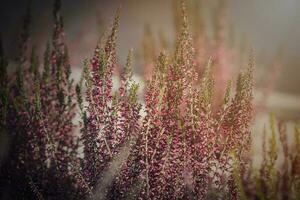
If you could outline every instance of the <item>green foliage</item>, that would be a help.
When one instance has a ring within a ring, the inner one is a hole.
[[[200,86],[201,88],[201,94],[199,95],[201,99],[200,100],[201,104],[205,110],[206,108],[208,112],[209,111],[210,111],[213,98],[214,90],[214,82],[213,75],[212,70],[213,72],[212,65],[212,61],[210,58],[207,65],[202,78],[202,82]]]
[[[33,74],[34,74],[35,78],[38,79],[39,79],[40,74],[39,73],[39,60],[37,55],[36,54],[36,50],[34,46],[32,49],[30,61],[30,63],[29,71]]]
[[[40,115],[41,109],[41,99],[40,84],[39,79],[36,79],[34,85],[35,89],[34,87],[34,98],[35,110],[37,117]]]
[[[244,189],[243,182],[241,181],[243,181],[241,177],[242,176],[240,167],[240,163],[238,159],[235,154],[236,153],[232,153],[233,159],[233,166],[234,164],[233,171],[233,175],[234,179],[237,189],[238,195],[238,199],[243,200],[247,200],[248,198],[246,196]]]
[[[49,41],[46,46],[46,48],[44,54],[44,64],[43,62],[44,66],[43,77],[43,81],[47,84],[48,84],[50,77],[50,53],[51,53]]]
[[[231,91],[232,83],[230,80],[227,84],[225,93],[223,101],[223,105],[227,105],[230,99]]]

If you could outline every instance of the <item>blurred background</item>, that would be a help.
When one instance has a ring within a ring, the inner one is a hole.
[[[216,18],[222,25],[220,32],[224,31],[224,37],[226,41],[226,48],[233,52],[236,60],[228,62],[233,65],[247,65],[249,50],[253,49],[257,65],[255,71],[256,82],[255,97],[256,104],[263,102],[264,106],[263,113],[273,112],[280,118],[290,121],[294,121],[300,118],[300,69],[299,65],[300,41],[300,26],[299,17],[300,1],[296,0],[250,0],[224,0],[220,11],[212,1],[198,0],[187,0],[192,18],[196,16],[201,20],[190,22],[195,34],[200,29],[201,34],[206,36],[201,38],[205,40],[213,37]],[[90,56],[100,36],[108,27],[113,18],[116,9],[121,5],[121,21],[118,42],[118,53],[120,65],[125,63],[127,53],[130,48],[134,48],[136,56],[135,69],[137,73],[136,79],[142,80],[143,72],[143,67],[145,63],[145,50],[142,45],[149,40],[153,41],[154,54],[158,53],[160,49],[172,49],[176,33],[176,0],[91,0],[87,1],[79,0],[62,0],[62,14],[64,18],[66,39],[70,51],[71,63],[74,69],[74,77],[78,79],[82,66],[82,61]],[[27,1],[19,0],[2,0],[0,10],[0,29],[5,49],[10,59],[14,60],[15,51],[18,51],[17,40],[23,16],[26,11]],[[32,0],[32,7],[31,44],[36,46],[41,57],[47,42],[51,39],[52,19],[52,0]],[[239,67],[227,66],[238,72]]]

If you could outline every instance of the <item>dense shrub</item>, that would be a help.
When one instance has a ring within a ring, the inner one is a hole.
[[[220,58],[213,56],[204,62],[199,62],[199,55],[195,52],[188,24],[186,5],[181,3],[181,22],[175,51],[170,53],[162,52],[155,58],[153,72],[145,87],[143,105],[138,101],[137,94],[139,86],[132,78],[132,50],[128,54],[127,62],[120,76],[121,83],[118,91],[113,91],[113,79],[114,71],[118,66],[116,51],[116,40],[119,22],[119,9],[108,34],[99,40],[91,59],[85,60],[81,80],[76,86],[70,77],[71,71],[67,46],[64,41],[64,30],[62,17],[60,11],[60,1],[56,0],[54,6],[54,22],[52,42],[46,46],[43,64],[39,63],[33,47],[29,60],[26,56],[28,45],[30,14],[25,17],[23,29],[20,37],[21,51],[17,68],[13,73],[7,73],[8,60],[1,49],[0,53],[1,135],[9,140],[9,148],[1,163],[0,179],[1,199],[78,199],[82,198],[95,199],[248,199],[297,199],[299,191],[298,171],[299,159],[299,129],[296,130],[294,153],[289,150],[283,125],[279,126],[280,140],[284,148],[285,158],[283,170],[277,171],[274,165],[277,158],[277,144],[275,138],[275,123],[273,119],[271,123],[272,139],[269,146],[265,151],[261,169],[257,171],[252,168],[250,155],[251,141],[250,123],[253,117],[252,95],[254,62],[251,56],[248,68],[242,71],[235,82],[228,81],[225,92],[215,86],[215,69],[220,63]],[[75,119],[78,115],[81,122],[76,126]]]

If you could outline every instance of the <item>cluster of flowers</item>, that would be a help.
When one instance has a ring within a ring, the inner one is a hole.
[[[174,54],[161,52],[156,59],[153,73],[145,88],[144,108],[138,101],[137,95],[138,85],[132,78],[132,51],[129,51],[127,62],[120,76],[121,83],[118,91],[113,91],[113,74],[118,65],[116,53],[116,40],[119,21],[119,10],[109,33],[101,38],[91,59],[85,61],[81,80],[76,86],[70,77],[71,71],[67,48],[64,42],[64,31],[63,22],[60,12],[60,1],[56,0],[54,6],[54,27],[51,45],[47,45],[43,64],[40,64],[33,48],[30,59],[26,58],[30,17],[29,13],[25,18],[21,38],[21,51],[18,68],[15,73],[7,73],[8,62],[2,50],[0,52],[0,109],[1,136],[8,138],[9,147],[5,157],[1,160],[0,183],[1,192],[8,199],[76,199],[84,198],[93,199],[244,199],[254,190],[249,180],[261,185],[262,193],[267,192],[272,195],[278,185],[287,187],[276,178],[274,165],[276,140],[271,145],[270,155],[265,158],[260,177],[253,180],[249,178],[252,174],[249,154],[251,143],[250,125],[252,117],[253,58],[249,60],[249,67],[238,75],[235,88],[229,81],[221,97],[215,95],[214,70],[219,62],[214,58],[208,59],[204,72],[199,74],[200,64],[197,59],[189,29],[185,3],[181,4],[182,22]],[[283,178],[287,176],[292,177],[286,170],[282,178],[293,184],[292,191],[299,191],[297,180]],[[294,162],[293,166],[298,166],[299,156],[290,156]],[[80,116],[80,124],[76,127],[74,120],[76,116]],[[281,132],[282,144],[286,146],[285,135]],[[215,105],[215,98],[219,98],[219,103]],[[76,129],[80,129],[80,134],[76,134]],[[141,117],[142,108],[145,114]]]

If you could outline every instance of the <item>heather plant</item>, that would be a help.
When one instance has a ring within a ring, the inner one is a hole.
[[[213,68],[215,93],[214,104],[218,105],[222,104],[221,100],[226,88],[226,84],[233,77],[237,76],[241,65],[245,64],[247,53],[246,49],[251,47],[245,42],[243,37],[240,42],[236,37],[234,26],[230,20],[228,6],[231,2],[227,0],[213,0],[208,2],[200,0],[188,0],[188,11],[190,30],[193,40],[196,58],[195,61],[197,64],[196,70],[199,75],[203,74],[208,58],[213,57],[216,66]],[[151,27],[148,23],[145,29],[140,51],[138,51],[138,55],[142,55],[141,62],[143,66],[143,74],[144,80],[148,80],[153,72],[155,61],[155,56],[159,56],[159,49],[170,50],[175,46],[173,41],[166,38],[164,32],[159,33],[158,42],[156,39],[157,34],[151,31]],[[258,104],[257,102],[254,109],[258,112],[265,111],[266,101],[274,90],[282,65],[280,57],[281,52],[275,57],[273,62],[268,67],[268,72],[261,77],[257,76],[256,81],[257,88],[261,89],[263,96]],[[180,33],[182,19],[179,0],[172,1],[173,6],[172,10],[174,15],[173,19],[176,38]]]
[[[253,116],[253,78],[254,60],[251,54],[247,69],[242,69],[235,81],[228,81],[224,90],[219,90],[217,86],[216,72],[222,62],[218,56],[205,57],[199,62],[199,51],[195,48],[189,25],[188,14],[185,2],[181,3],[181,18],[174,51],[162,51],[156,56],[154,50],[150,46],[149,54],[153,63],[153,71],[146,83],[143,102],[138,101],[139,84],[133,80],[133,50],[129,51],[125,67],[121,67],[117,59],[117,35],[120,18],[118,9],[110,29],[100,38],[90,59],[85,60],[81,78],[76,87],[72,78],[67,45],[64,41],[64,30],[63,21],[60,11],[61,5],[60,0],[55,0],[53,13],[54,23],[51,43],[47,43],[42,63],[37,55],[35,48],[29,46],[30,30],[30,13],[26,15],[20,38],[22,49],[16,69],[12,74],[7,72],[8,60],[0,47],[0,107],[1,138],[8,137],[9,145],[5,158],[1,158],[0,185],[2,198],[11,199],[167,199],[297,199],[299,195],[299,128],[295,128],[295,143],[290,147],[288,143],[285,123],[278,123],[273,115],[270,119],[271,138],[269,144],[264,138],[263,149],[263,160],[259,170],[253,168],[250,155],[251,149],[251,131],[250,127]],[[283,147],[284,159],[282,168],[277,169],[278,151],[279,144]],[[113,91],[113,77],[116,70],[120,71],[120,85],[117,91]],[[79,116],[79,125],[75,124],[75,116]],[[222,34],[217,43],[222,43]],[[279,143],[276,138],[279,132]]]
[[[20,42],[22,47],[16,72],[8,75],[6,72],[7,61],[2,53],[1,58],[1,71],[5,72],[1,78],[1,93],[1,99],[1,110],[3,114],[1,117],[1,131],[8,139],[10,143],[7,153],[6,159],[1,166],[1,185],[2,191],[8,195],[6,198],[15,199],[21,197],[28,199],[36,198],[40,199],[44,196],[51,196],[54,198],[75,198],[78,192],[76,188],[75,180],[72,175],[74,171],[69,169],[71,164],[76,161],[77,142],[74,133],[74,125],[72,121],[75,115],[73,93],[73,82],[70,78],[70,65],[68,59],[67,48],[63,41],[63,25],[62,18],[60,14],[60,2],[55,0],[54,17],[55,25],[52,40],[52,46],[48,45],[44,56],[43,71],[40,67],[39,60],[33,47],[30,59],[27,59],[26,47],[28,46],[30,14],[26,15],[20,38]]]
[[[126,146],[132,146],[133,142],[140,129],[140,113],[141,106],[137,99],[138,84],[132,78],[132,51],[129,51],[127,62],[121,74],[121,84],[118,92],[113,93],[113,80],[112,82],[113,71],[117,69],[116,50],[116,42],[117,30],[119,22],[119,12],[118,10],[110,32],[106,38],[102,38],[97,45],[91,60],[86,61],[81,83],[77,87],[77,97],[82,116],[81,141],[83,145],[83,163],[82,168],[85,181],[86,180],[88,188],[90,188],[92,198],[100,198],[99,196],[107,196],[108,199],[118,199],[124,189],[126,183],[122,176],[117,174],[112,184],[103,189],[102,194],[98,195],[98,190],[105,181],[107,171],[114,159],[120,155]],[[82,94],[83,88],[85,88],[85,95]],[[87,104],[83,106],[83,99]],[[82,86],[85,82],[85,87]]]
[[[242,195],[247,199],[299,199],[299,186],[298,163],[299,151],[298,147],[299,139],[299,129],[296,124],[294,127],[294,135],[289,136],[289,132],[287,130],[287,124],[278,119],[276,119],[274,115],[270,115],[270,126],[267,130],[266,126],[263,131],[263,138],[262,161],[259,166],[253,167],[255,166],[250,167],[245,171],[238,171],[238,176],[234,179],[239,182],[240,191],[244,192],[239,194]],[[267,132],[270,132],[270,138],[266,137]],[[288,141],[288,137],[291,137],[291,142]],[[282,153],[282,158],[280,157],[280,153]],[[238,162],[235,166],[239,166]]]
[[[196,69],[195,54],[192,45],[192,40],[189,31],[185,5],[182,4],[182,15],[183,21],[181,33],[179,36],[174,54],[169,55],[162,53],[158,56],[153,76],[147,84],[145,95],[145,116],[142,120],[142,125],[134,146],[125,165],[125,172],[133,170],[129,175],[125,174],[124,178],[131,176],[125,187],[130,188],[130,183],[133,183],[132,187],[136,187],[135,182],[140,183],[134,191],[135,198],[150,199],[183,199],[190,198],[205,199],[210,190],[218,190],[223,195],[234,195],[234,181],[232,177],[232,159],[230,152],[236,150],[237,159],[241,162],[249,150],[250,146],[250,135],[249,124],[251,120],[252,98],[252,70],[253,64],[251,60],[249,69],[240,75],[237,81],[235,97],[230,96],[230,85],[225,95],[223,106],[217,108],[218,112],[213,111],[214,85],[212,69],[213,61],[210,60],[204,73],[199,81]],[[243,162],[241,169],[245,168],[247,163]],[[241,143],[244,148],[240,148]]]
[[[207,61],[211,56],[214,60],[215,64],[213,70],[214,75],[213,77],[215,82],[214,87],[215,93],[214,104],[220,105],[221,103],[222,96],[226,89],[226,84],[229,80],[231,75],[238,70],[241,63],[238,62],[240,58],[244,57],[245,52],[240,51],[238,53],[237,50],[233,45],[229,34],[233,31],[230,27],[230,23],[227,16],[227,7],[228,1],[212,0],[214,1],[206,2],[199,0],[188,0],[189,10],[187,14],[189,18],[190,30],[193,39],[196,65],[195,69],[198,75],[199,75],[198,80],[200,80],[201,76],[204,72]],[[145,80],[149,79],[154,70],[155,60],[155,56],[159,56],[159,49],[171,49],[175,46],[173,41],[169,41],[164,37],[163,33],[160,33],[159,42],[160,45],[156,45],[155,35],[151,30],[151,28],[148,24],[145,29],[140,52],[138,53],[142,55],[143,72],[143,76]],[[173,16],[175,33],[175,37],[178,37],[181,33],[182,16],[180,11],[181,5],[181,1],[177,0],[172,1],[174,18]],[[208,17],[204,17],[204,13],[202,11],[205,9],[216,14],[210,15]]]

